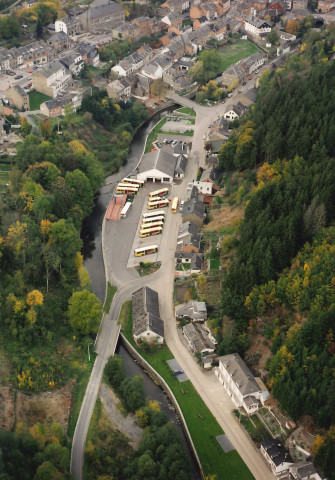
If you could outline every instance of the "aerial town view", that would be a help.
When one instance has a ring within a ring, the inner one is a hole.
[[[335,2],[327,0],[0,0],[0,480],[335,480]]]

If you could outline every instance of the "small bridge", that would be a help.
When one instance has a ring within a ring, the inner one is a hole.
[[[195,102],[184,96],[181,96],[175,93],[170,92],[167,96],[169,98],[174,102],[182,106],[191,108],[195,110],[200,106]]]

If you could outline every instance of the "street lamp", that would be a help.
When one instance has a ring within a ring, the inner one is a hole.
[[[93,343],[88,343],[88,359],[90,363],[90,348],[89,350],[90,345],[93,345]]]

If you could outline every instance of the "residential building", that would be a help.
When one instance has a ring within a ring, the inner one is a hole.
[[[193,300],[176,306],[175,309],[175,316],[177,320],[182,318],[188,320],[199,322],[203,322],[207,320],[207,308],[205,302],[200,302]]]
[[[200,183],[211,184],[212,187],[212,191],[216,192],[221,188],[217,185],[220,179],[220,172],[219,170],[214,168],[208,167],[207,169],[203,170],[203,171],[200,178]],[[204,186],[204,192],[202,193],[207,193]]]
[[[283,15],[286,11],[287,8],[286,3],[284,0],[270,0],[270,1],[267,6],[267,7],[269,10],[273,9],[277,11],[278,13],[278,15]]]
[[[138,169],[137,179],[143,180],[149,182],[153,182],[168,183],[172,184],[174,176],[175,167],[176,163],[176,159],[170,152],[163,148],[161,149],[157,149],[148,153],[143,155]]]
[[[44,64],[54,59],[56,54],[55,50],[52,46],[41,40],[32,43],[21,47],[15,47],[9,50],[8,52],[11,58],[10,63],[10,68],[15,68],[23,66],[29,68],[35,65],[39,65]]]
[[[65,114],[65,107],[66,105],[70,105],[72,104],[72,100],[74,96],[73,93],[62,98],[55,98],[51,100],[45,102],[40,105],[40,107],[41,113],[45,115],[50,118],[55,118],[59,116],[61,116]]]
[[[67,70],[69,70],[74,76],[78,76],[80,72],[84,66],[84,62],[81,54],[77,52],[71,52],[67,55],[59,59],[59,62],[65,66]]]
[[[102,26],[107,25],[110,27],[112,27],[122,23],[125,21],[125,11],[123,7],[116,2],[111,0],[95,0],[86,11],[79,16],[79,21],[83,30],[91,32],[97,31],[98,32],[100,31]]]
[[[190,348],[194,354],[199,354],[206,355],[211,354],[215,352],[215,345],[209,331],[201,324],[196,324],[190,323],[183,326],[183,333],[187,340]]]
[[[242,360],[239,354],[235,353],[235,354],[226,355],[219,358],[219,366],[215,369],[215,373],[220,382],[228,393],[232,400],[238,408],[243,408],[249,414],[257,411],[267,398],[268,398],[269,394],[266,390],[264,392],[249,369]]]
[[[289,467],[294,463],[288,452],[279,440],[270,438],[269,438],[261,442],[260,450],[268,462],[275,476],[280,476],[284,473],[288,473]]]
[[[178,157],[177,155],[177,160],[174,175],[174,177],[177,178],[181,179],[184,178],[186,168],[187,164],[187,157],[184,155],[179,155]]]
[[[58,20],[56,20],[55,25],[55,31],[56,33],[61,32],[63,32],[69,36],[72,36],[77,34],[81,32],[82,28],[79,20],[76,16],[70,15],[67,16],[62,18]]]
[[[109,98],[113,98],[113,99],[118,101],[121,100],[128,100],[131,94],[131,87],[127,82],[126,80],[122,78],[123,79],[117,80],[116,80],[108,84],[107,89],[108,94]]]
[[[243,116],[246,111],[245,107],[239,102],[235,105],[222,116],[227,120],[230,121],[236,120],[234,119],[239,118],[242,116]]]
[[[266,59],[263,54],[257,53],[255,54],[250,56],[245,59],[240,61],[240,65],[243,69],[245,71],[246,75],[250,75],[254,73],[256,70],[264,65],[266,61]]]
[[[204,218],[205,214],[205,207],[204,203],[199,200],[197,192],[194,192],[192,197],[184,203],[182,210],[182,223],[190,222],[200,227],[203,223]]]
[[[81,54],[83,61],[89,65],[96,66],[97,66],[100,60],[99,55],[97,48],[93,45],[89,43],[79,43],[77,47],[76,46],[76,51]]]
[[[132,20],[132,24],[134,24],[138,27],[141,37],[150,37],[151,33],[151,29],[152,23],[151,19],[147,17],[138,17]]]
[[[189,269],[190,275],[194,273],[198,274],[203,270],[204,258],[203,254],[201,253],[185,252],[176,252],[175,254],[176,262],[176,266],[185,264],[189,265]]]
[[[307,460],[292,464],[289,468],[290,480],[322,480],[322,478],[315,468],[314,464],[310,461]]]
[[[137,290],[132,294],[132,303],[133,307],[132,311],[133,329],[133,333],[135,341],[142,340],[148,342],[156,342],[160,344],[164,342],[164,324],[160,316],[158,294],[157,292],[146,286],[144,286]]]
[[[245,18],[245,23],[244,25],[246,33],[249,34],[253,35],[259,38],[265,36],[269,33],[270,33],[272,28],[270,24],[265,20],[261,20],[258,18],[252,15],[250,15],[246,20]]]
[[[9,88],[6,92],[6,98],[10,100],[11,104],[22,110],[28,110],[30,109],[29,102],[29,97],[27,93],[24,89],[18,85]]]
[[[201,246],[201,241],[202,237],[199,233],[198,226],[189,221],[182,224],[179,228],[177,240],[176,251],[179,252],[186,252],[199,253]]]
[[[70,47],[73,43],[70,37],[63,31],[59,31],[53,35],[48,39],[48,44],[52,46],[56,50],[59,52],[63,51],[70,48]]]
[[[55,61],[43,67],[42,67],[35,71],[32,75],[32,84],[33,88],[40,92],[53,98],[57,97],[57,96],[66,86],[71,80],[72,76],[62,63]]]

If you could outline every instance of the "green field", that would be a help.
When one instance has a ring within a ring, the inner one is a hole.
[[[110,309],[113,298],[117,290],[117,289],[114,285],[113,287],[109,281],[107,284],[107,293],[103,310],[105,314],[108,314]]]
[[[45,102],[46,101],[51,100],[51,97],[48,96],[42,93],[35,91],[30,93],[29,94],[30,110],[34,111],[35,110],[39,110],[40,108],[41,103]]]
[[[174,357],[166,345],[152,353],[145,352],[144,349],[138,349],[133,339],[132,332],[132,311],[129,307],[129,314],[123,332],[128,340],[166,381],[173,392],[183,413],[194,444],[204,471],[206,475],[215,474],[215,480],[250,480],[254,478],[236,451],[225,453],[219,445],[215,437],[223,433],[222,429],[197,392],[190,381],[180,383],[174,375],[166,361]]]
[[[148,135],[144,153],[149,153],[152,147],[152,143],[156,141],[161,129],[166,122],[167,118],[165,117],[155,125],[155,126],[150,132]]]
[[[176,111],[176,112],[183,113],[188,115],[193,116],[195,117],[196,115],[195,111],[191,108],[187,107],[183,107],[177,110]]]
[[[259,52],[258,48],[252,43],[247,40],[239,40],[231,44],[217,49],[223,55],[222,69],[225,70],[233,64],[234,64],[240,60],[247,57],[251,55]]]
[[[9,182],[9,178],[10,172],[12,167],[8,164],[1,164],[0,162],[0,193],[5,192],[6,190],[6,184],[10,183]]]

